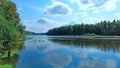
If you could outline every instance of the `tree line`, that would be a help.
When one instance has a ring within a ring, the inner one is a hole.
[[[25,35],[46,35],[46,33],[38,33],[29,31],[25,31]]]
[[[58,27],[48,30],[47,35],[82,35],[89,34],[100,35],[104,35],[109,36],[107,35],[114,36],[112,35],[119,36],[120,34],[120,20],[115,20],[111,21],[102,21],[98,23],[94,24],[82,24],[84,23],[81,24],[69,25]]]
[[[0,51],[4,51],[2,50],[1,49],[8,50],[8,54],[9,53],[11,49],[13,46],[12,46],[14,42],[16,42],[20,40],[23,36],[25,32],[25,26],[23,26],[20,22],[19,14],[15,11],[18,10],[16,8],[16,4],[9,0],[0,0],[0,47]]]

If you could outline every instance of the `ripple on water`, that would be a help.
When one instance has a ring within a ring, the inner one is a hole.
[[[47,54],[45,60],[46,63],[53,66],[55,68],[62,68],[66,66],[71,62],[71,58],[73,58],[69,55],[61,54]]]

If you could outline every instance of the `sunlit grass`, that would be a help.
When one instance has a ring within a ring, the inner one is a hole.
[[[6,65],[0,65],[0,68],[13,68],[12,65],[8,64],[4,64]]]
[[[12,50],[11,53],[11,58],[15,53],[16,55],[18,51],[16,50]],[[6,51],[5,54],[2,56],[0,58],[5,58],[9,55],[8,54]],[[1,68],[1,67],[0,66],[0,68]]]

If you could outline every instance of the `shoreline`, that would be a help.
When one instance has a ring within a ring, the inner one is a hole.
[[[57,35],[53,36],[46,35],[46,36],[54,38],[58,38],[69,39],[74,39],[72,38],[77,39],[82,39],[95,40],[120,40],[120,36],[85,36],[73,35],[59,35],[55,36]]]

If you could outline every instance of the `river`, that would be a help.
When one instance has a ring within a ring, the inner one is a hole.
[[[18,51],[19,57],[15,64],[15,68],[120,68],[120,40],[98,39],[87,39],[79,38],[79,36],[55,36],[37,35],[28,35],[26,36],[27,40],[26,38],[24,45],[24,48]]]

